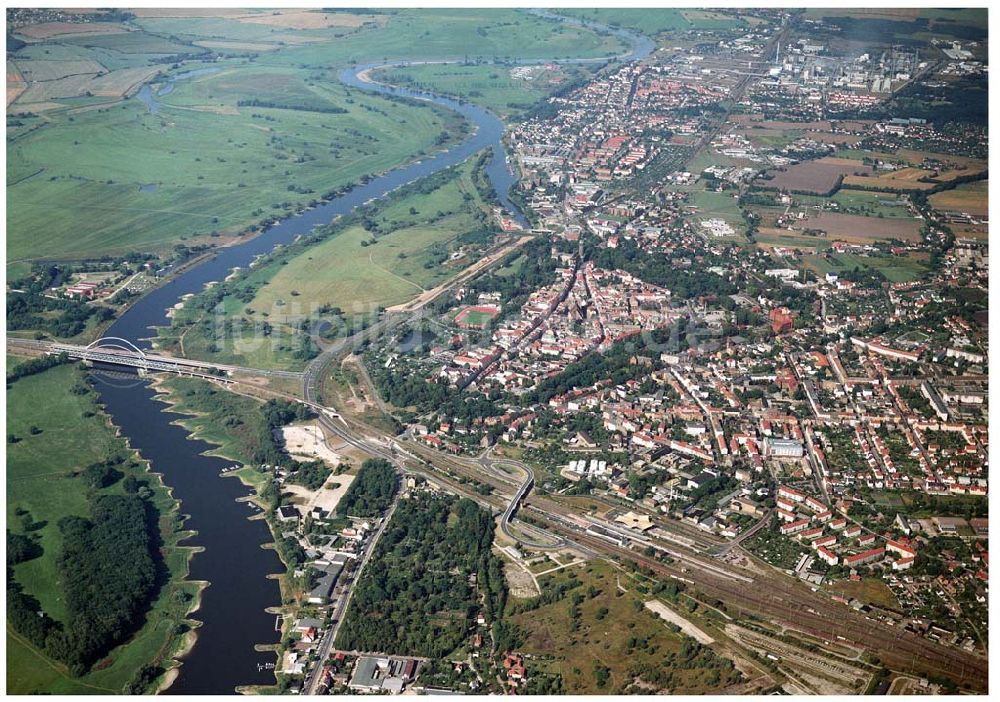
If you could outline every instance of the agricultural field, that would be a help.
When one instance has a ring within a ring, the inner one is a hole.
[[[808,217],[793,220],[788,226],[792,229],[761,228],[762,233],[781,235],[788,235],[791,240],[810,232],[820,240],[816,243],[839,241],[864,244],[895,239],[908,242],[920,242],[922,222],[914,217],[884,217],[850,214],[828,211],[807,212]]]
[[[19,27],[12,33],[16,36],[28,40],[42,41],[53,38],[86,35],[103,35],[121,33],[129,30],[120,24],[104,22],[94,23],[45,22]]]
[[[933,194],[928,198],[931,204],[940,211],[962,213],[975,217],[981,217],[988,216],[989,210],[989,187],[988,180],[984,180],[961,184],[952,189]]]
[[[703,29],[708,30],[736,28],[743,25],[743,21],[720,12],[673,8],[603,8],[571,9],[565,8],[558,11],[562,14],[615,27],[619,27],[651,36],[666,32]]]
[[[922,223],[914,218],[893,218],[844,214],[829,212],[821,212],[807,219],[803,227],[825,231],[828,237],[859,243],[868,243],[891,239],[897,239],[909,242],[919,242]]]
[[[779,228],[761,226],[754,238],[756,245],[760,248],[767,250],[777,247],[793,249],[808,254],[815,253],[829,248],[831,242],[823,237],[798,234]]]
[[[730,119],[734,133],[742,134],[759,146],[781,148],[799,138],[807,138],[819,142],[844,146],[849,146],[861,141],[863,137],[859,134],[849,134],[844,131],[863,131],[867,128],[863,122],[832,122],[828,120],[822,120],[810,122],[793,122],[774,120],[753,120],[750,115],[733,115]]]
[[[29,61],[19,65],[26,76],[28,70],[37,72],[39,63],[49,73],[66,73],[58,78],[36,81],[29,79],[28,87],[20,97],[18,103],[19,109],[32,110],[36,103],[45,103],[63,98],[92,97],[121,98],[132,94],[143,84],[147,82],[162,71],[162,67],[142,67],[121,69],[109,72],[101,72],[87,73],[91,68],[86,62],[59,62],[63,67],[53,67],[54,62]]]
[[[136,23],[151,33],[177,37],[196,46],[225,49],[234,53],[252,51],[269,51],[288,46],[330,42],[360,28],[371,29],[381,23],[374,16],[342,13],[326,13],[310,11],[279,11],[275,14],[239,10],[231,14],[223,10],[210,10],[203,16],[180,15],[176,10],[148,10],[139,12]]]
[[[655,598],[636,588],[644,586],[606,562],[593,562],[582,568],[568,568],[544,578],[543,594],[561,586],[568,589],[555,601],[533,607],[531,601],[508,605],[507,620],[523,632],[524,638],[517,651],[532,655],[528,665],[529,678],[538,673],[559,674],[562,679],[562,691],[568,694],[621,694],[640,678],[639,689],[646,693],[667,690],[676,694],[701,694],[720,690],[738,678],[729,660],[722,658],[709,647],[696,645],[694,640],[645,607],[645,602]],[[682,605],[690,602],[684,596],[678,596]],[[682,616],[689,617],[688,610],[681,606]]]
[[[119,33],[62,37],[60,41],[71,46],[78,46],[93,49],[113,51],[125,54],[160,55],[173,55],[186,53],[192,50],[188,44],[143,31],[128,31]]]
[[[820,159],[798,163],[783,170],[768,172],[769,178],[762,178],[755,182],[760,187],[796,192],[822,194],[832,192],[842,177],[846,181],[856,174],[874,172],[871,167],[849,159],[830,157],[825,157]]]
[[[989,235],[989,228],[987,223],[982,223],[978,224],[949,224],[955,236],[959,238],[974,240],[987,240]]]
[[[92,59],[83,59],[78,61],[68,60],[31,60],[11,62],[20,72],[24,80],[32,82],[51,81],[74,75],[88,74],[95,75],[106,70],[103,65]]]
[[[805,11],[804,18],[832,20],[846,31],[864,25],[864,36],[876,36],[888,41],[900,43],[939,38],[943,35],[966,40],[971,37],[984,36],[987,20],[984,8],[810,8]]]
[[[23,76],[14,62],[8,61],[6,65],[6,105],[10,105],[25,91],[27,87]]]
[[[798,267],[806,268],[821,276],[829,272],[841,273],[858,269],[876,269],[891,282],[909,282],[920,279],[928,273],[927,254],[909,253],[905,255],[879,255],[831,254],[805,254],[799,258]]]
[[[157,478],[145,472],[145,466],[133,459],[124,442],[97,407],[94,394],[83,382],[83,373],[74,365],[63,365],[14,381],[8,389],[7,504],[10,530],[31,536],[42,547],[42,555],[14,566],[13,575],[26,592],[38,599],[46,613],[58,621],[66,616],[57,562],[62,543],[58,520],[71,515],[88,514],[87,492],[93,489],[79,472],[91,464],[118,457],[125,461],[115,466],[124,476],[133,475],[154,491],[151,500],[160,514],[163,562],[168,580],[154,599],[142,629],[83,677],[72,677],[64,666],[47,658],[9,627],[7,631],[7,690],[14,694],[48,693],[59,694],[120,693],[142,664],[166,662],[177,644],[175,628],[186,616],[187,602],[198,588],[181,580],[186,576],[189,549],[176,545],[180,534],[174,530],[175,504]],[[121,494],[123,485],[120,480],[99,492]]]
[[[210,240],[210,235],[234,236],[265,217],[282,217],[367,173],[376,173],[437,148],[443,131],[458,138],[462,124],[454,114],[422,106],[391,103],[382,98],[350,91],[337,82],[313,82],[296,71],[243,65],[177,83],[154,114],[136,100],[55,120],[51,125],[21,135],[8,145],[8,172],[42,175],[12,186],[8,216],[8,260],[44,257],[69,258],[137,250],[166,250],[181,241]],[[238,103],[251,97],[280,107],[240,107]],[[152,183],[156,189],[141,191],[139,186]]]
[[[806,122],[770,119],[765,119],[758,115],[738,113],[730,116],[729,121],[740,129],[754,129],[758,128],[773,130],[801,130],[808,133],[820,133],[835,130],[864,132],[870,129],[875,122],[874,120],[817,120]],[[843,157],[838,152],[837,157]]]
[[[914,219],[914,214],[911,210],[908,195],[841,189],[831,196],[827,197],[804,195],[795,195],[789,213],[795,217],[800,210],[810,214],[821,209],[843,214],[881,218]],[[750,209],[762,215],[764,223],[775,219],[784,213],[784,208],[755,206]]]
[[[340,308],[347,323],[371,319],[378,309],[405,302],[442,283],[473,262],[473,254],[450,259],[462,245],[458,237],[483,231],[489,221],[488,207],[474,181],[476,156],[458,168],[454,177],[428,193],[415,192],[396,197],[381,207],[374,219],[377,232],[355,223],[312,246],[302,247],[248,272],[233,284],[253,292],[251,297],[229,293],[221,302],[227,317],[236,320],[221,340],[210,316],[194,304],[178,312],[170,329],[161,330],[159,343],[190,357],[232,362],[259,368],[297,368],[304,364],[298,325],[304,320],[323,316],[318,310]]]
[[[912,219],[913,215],[909,207],[909,201],[904,197],[888,194],[875,193],[842,189],[828,200],[836,203],[843,212],[850,214],[861,214],[867,216],[890,218]]]
[[[933,189],[937,184],[921,180],[929,176],[928,172],[914,168],[905,168],[871,176],[848,175],[843,179],[843,188],[858,188],[890,192],[907,191],[920,191]]]
[[[402,66],[379,70],[373,73],[373,78],[379,81],[458,97],[491,110],[504,118],[515,118],[522,115],[538,102],[570,81],[587,72],[581,67],[561,66],[515,67],[502,65],[450,64]]]
[[[859,188],[892,192],[897,191],[929,190],[941,183],[946,183],[959,178],[966,178],[980,174],[987,168],[986,162],[979,159],[907,149],[899,149],[892,153],[845,149],[838,152],[838,158],[858,160],[866,159],[883,161],[898,166],[895,170],[871,171],[863,175],[847,175],[843,181],[843,188]]]

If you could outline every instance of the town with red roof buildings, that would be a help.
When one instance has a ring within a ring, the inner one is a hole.
[[[987,694],[989,673],[988,25],[986,7],[689,7],[421,8],[13,8],[8,10],[8,515],[8,691],[18,693],[397,695],[844,695]]]
[[[870,56],[832,51],[836,40],[815,25],[823,41],[763,25],[736,38],[664,46],[647,60],[608,67],[592,80],[550,99],[544,111],[511,127],[508,139],[534,237],[491,274],[457,288],[429,320],[405,329],[424,343],[414,352],[389,344],[366,352],[369,373],[391,404],[411,408],[407,430],[415,442],[458,456],[513,456],[534,466],[536,486],[552,496],[590,496],[590,506],[572,522],[598,538],[652,553],[689,542],[735,568],[771,568],[825,595],[836,606],[944,646],[981,656],[987,647],[988,350],[984,308],[988,276],[987,217],[957,211],[936,195],[879,183],[912,174],[932,180],[958,167],[984,167],[985,131],[941,126],[897,111],[890,97],[909,71],[950,71],[948,60],[934,68],[912,53],[882,54],[878,69]]]

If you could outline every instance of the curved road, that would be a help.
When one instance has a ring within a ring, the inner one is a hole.
[[[497,466],[508,465],[522,470],[525,474],[525,480],[518,488],[501,517],[500,527],[504,535],[516,542],[528,547],[541,550],[550,550],[565,547],[567,543],[565,539],[557,538],[553,541],[547,542],[532,541],[523,535],[515,535],[511,529],[511,522],[522,501],[533,487],[535,478],[533,469],[525,463],[506,459],[492,462],[485,458],[481,458],[479,462],[486,468]]]

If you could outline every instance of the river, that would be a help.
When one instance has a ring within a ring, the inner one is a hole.
[[[255,651],[255,645],[278,643],[274,616],[264,610],[281,604],[278,582],[266,577],[284,569],[274,552],[260,548],[271,539],[264,520],[249,521],[252,510],[235,500],[250,492],[235,478],[221,478],[220,471],[232,462],[202,455],[213,446],[191,438],[187,430],[171,423],[180,417],[165,411],[167,406],[153,399],[155,393],[146,381],[122,385],[98,373],[98,391],[112,418],[132,444],[160,472],[189,519],[185,526],[198,532],[188,543],[204,550],[192,558],[190,578],[209,582],[194,618],[202,622],[194,647],[184,658],[178,677],[167,692],[175,694],[230,694],[237,686],[274,684],[274,654]],[[377,64],[367,64],[342,71],[338,77],[349,86],[366,91],[429,100],[461,114],[476,130],[462,143],[427,158],[390,171],[322,205],[278,223],[251,240],[220,249],[212,258],[186,271],[138,300],[105,333],[130,340],[147,349],[157,327],[169,324],[167,313],[185,294],[201,292],[207,283],[224,280],[235,267],[246,268],[255,258],[375,198],[383,197],[401,186],[457,164],[485,148],[494,148],[486,171],[503,207],[524,226],[525,217],[507,195],[516,178],[508,167],[502,139],[504,125],[495,115],[480,107],[437,95],[368,82],[359,77]],[[617,30],[611,30],[631,41],[634,50],[622,58],[631,60],[645,57],[654,47],[647,38]],[[161,107],[155,97],[169,93],[171,81],[156,94],[146,85],[136,96],[154,113]],[[218,69],[201,69],[176,76],[174,80],[192,77]]]

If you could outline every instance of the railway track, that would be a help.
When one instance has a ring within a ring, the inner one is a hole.
[[[960,685],[979,690],[987,690],[987,661],[980,657],[935,643],[909,632],[872,620],[777,572],[754,572],[749,579],[742,569],[727,568],[715,560],[673,544],[664,544],[660,549],[676,560],[676,564],[667,564],[636,551],[587,533],[571,508],[543,496],[533,495],[524,502],[534,520],[543,523],[547,533],[558,535],[566,546],[578,549],[589,555],[633,562],[661,576],[671,577],[693,584],[706,598],[723,601],[736,616],[746,613],[764,617],[787,628],[824,640],[842,640],[847,644],[873,653],[883,664],[896,671],[923,676],[936,675],[953,679]],[[500,513],[509,500],[495,496],[485,497],[457,480],[441,475],[443,469],[509,493],[515,482],[509,477],[500,477],[499,472],[421,447],[412,454],[406,468],[451,491],[470,498]],[[400,464],[401,457],[390,449],[356,437],[353,431],[327,417],[321,417],[325,426],[350,445]],[[729,571],[738,571],[742,577],[734,578]]]
[[[909,632],[868,620],[847,607],[812,592],[776,574],[757,577],[754,586],[720,577],[708,571],[690,569],[686,572],[628,549],[615,546],[596,537],[581,533],[572,538],[600,552],[632,561],[659,574],[691,581],[704,596],[722,601],[739,612],[745,612],[768,617],[790,629],[798,630],[825,640],[836,640],[839,635],[848,643],[870,651],[885,665],[894,670],[924,676],[931,674],[954,679],[959,685],[982,691],[987,689],[987,660],[932,642]]]

